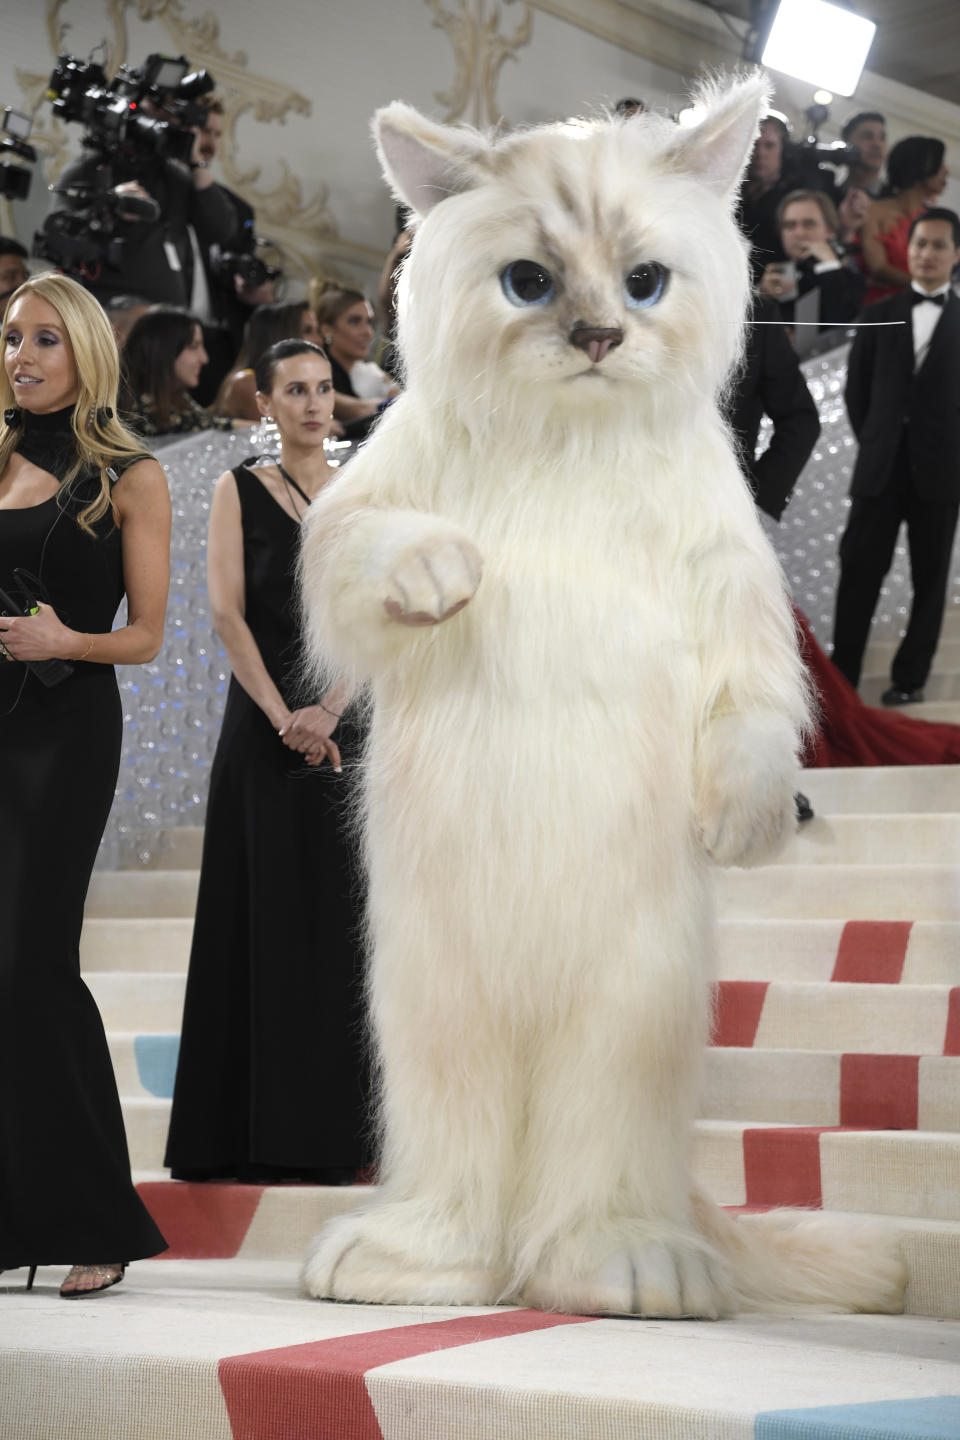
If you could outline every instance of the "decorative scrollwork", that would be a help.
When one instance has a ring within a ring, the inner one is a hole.
[[[511,36],[501,32],[502,11],[499,3],[494,3],[489,11],[485,0],[461,0],[458,12],[445,9],[440,0],[424,0],[434,17],[432,24],[444,32],[453,50],[455,66],[454,81],[448,90],[435,93],[435,98],[447,109],[443,119],[448,122],[467,117],[475,124],[497,126],[504,122],[496,94],[500,71],[507,59],[517,60],[517,51],[531,41],[533,23],[530,5],[522,0],[522,14]],[[516,0],[504,0],[509,5]]]

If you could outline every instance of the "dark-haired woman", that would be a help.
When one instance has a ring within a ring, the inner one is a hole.
[[[212,407],[215,414],[257,423],[262,419],[256,400],[257,385],[255,375],[256,363],[266,350],[285,339],[299,338],[315,342],[319,339],[318,323],[307,301],[261,305],[253,311],[246,325],[243,345],[235,360],[230,373],[225,377]]]
[[[126,1262],[164,1250],[164,1241],[133,1188],[118,1094],[100,1014],[79,973],[79,940],[89,879],[115,791],[123,717],[113,666],[149,662],[161,646],[169,567],[170,505],[165,475],[115,416],[119,364],[108,317],[88,292],[66,276],[45,274],[29,280],[14,293],[3,327],[0,396],[0,585],[7,594],[0,617],[0,1013],[5,1019],[0,1055],[0,1268],[75,1262],[59,1293],[72,1299],[102,1292],[121,1280]],[[127,621],[111,628],[124,592],[127,598]],[[32,663],[53,661],[61,667],[44,678]]]
[[[258,361],[257,376],[259,410],[278,424],[282,445],[280,462],[250,460],[221,476],[213,492],[208,543],[208,578],[212,615],[234,671],[211,778],[199,891],[166,1162],[179,1180],[232,1178],[261,1183],[299,1178],[327,1184],[349,1181],[367,1160],[357,884],[344,825],[349,783],[341,770],[341,752],[355,745],[340,718],[346,696],[330,691],[313,704],[299,704],[297,677],[300,643],[293,589],[302,514],[334,473],[323,452],[334,406],[330,362],[315,344],[293,340],[276,344]]]
[[[169,306],[155,306],[140,316],[130,329],[124,349],[125,384],[121,402],[128,423],[143,436],[183,434],[206,429],[232,430],[250,424],[218,416],[198,405],[191,395],[208,360],[200,322],[188,312]]]
[[[936,204],[947,183],[948,173],[944,160],[945,148],[943,142],[933,137],[909,136],[895,144],[889,152],[887,166],[890,194],[871,203],[861,231],[861,254],[870,282],[864,301],[868,304],[902,290],[911,282],[907,268],[907,249],[911,223],[924,209]]]
[[[320,328],[322,342],[331,362],[335,396],[334,417],[344,426],[344,434],[351,439],[362,438],[388,402],[401,391],[395,381],[368,358],[374,335],[374,318],[371,303],[358,291],[340,288],[315,279],[310,286],[310,300]]]

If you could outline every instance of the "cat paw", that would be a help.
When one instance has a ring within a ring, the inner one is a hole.
[[[387,580],[387,593],[383,602],[387,615],[400,624],[415,627],[436,625],[452,617],[468,603],[478,588],[482,573],[482,562],[478,549],[465,537],[452,536],[449,531],[442,531],[433,536],[426,535],[404,549],[397,555]]]
[[[432,1257],[397,1253],[366,1233],[365,1216],[345,1216],[328,1224],[314,1240],[302,1271],[301,1279],[304,1292],[316,1298],[358,1303],[413,1305],[490,1306],[497,1304],[507,1277],[479,1265],[433,1263]]]
[[[701,1243],[676,1239],[631,1240],[607,1255],[603,1262],[587,1273],[564,1273],[562,1254],[554,1256],[549,1265],[534,1273],[522,1288],[521,1302],[534,1308],[578,1314],[664,1318],[716,1319],[733,1312],[734,1304],[719,1257],[704,1249]]]
[[[795,828],[795,806],[793,796],[796,778],[795,733],[787,721],[777,715],[767,718],[728,716],[712,722],[702,744],[698,806],[702,842],[708,854],[719,866],[756,866],[772,860]]]

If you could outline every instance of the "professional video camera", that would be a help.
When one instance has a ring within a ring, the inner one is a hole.
[[[826,177],[823,171],[852,166],[860,160],[859,147],[846,145],[843,141],[828,143],[820,142],[818,134],[820,127],[829,117],[829,106],[815,102],[804,113],[808,128],[808,134],[800,141],[785,141],[783,149],[783,170],[800,178],[804,187],[811,189],[824,189]]]
[[[46,93],[55,114],[67,122],[79,121],[88,127],[83,146],[121,160],[173,159],[188,163],[194,138],[190,127],[204,125],[208,111],[196,101],[214,88],[214,78],[205,70],[191,71],[185,56],[171,57],[154,53],[138,69],[123,65],[108,83],[102,64],[60,54]]]
[[[92,268],[105,263],[118,266],[124,237],[117,224],[125,219],[153,221],[160,217],[157,202],[140,196],[114,193],[116,184],[131,180],[149,183],[149,175],[170,160],[188,164],[195,138],[192,127],[203,126],[209,111],[197,100],[214,89],[215,79],[205,70],[191,71],[187,58],[150,54],[139,69],[123,65],[109,82],[101,63],[60,54],[46,93],[55,114],[65,121],[85,124],[82,146],[92,153],[94,163],[85,182],[54,186],[53,193],[65,197],[70,207],[52,212],[34,237],[33,252],[84,280]]]
[[[36,161],[36,150],[26,142],[32,127],[31,119],[9,108],[5,107],[1,126],[0,153],[15,155],[24,164],[16,164],[6,160],[0,160],[0,198],[13,199],[27,199],[32,177],[32,171],[27,167]]]
[[[276,280],[282,275],[282,265],[271,262],[263,252],[268,252],[274,248],[269,240],[257,238],[251,241],[251,250],[220,251],[216,246],[211,248],[210,267],[211,278],[233,291],[237,280],[244,289],[252,290],[271,280]]]

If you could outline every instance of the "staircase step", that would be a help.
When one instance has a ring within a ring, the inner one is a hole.
[[[706,1056],[701,1117],[708,1120],[738,1120],[752,1125],[867,1126],[882,1129],[917,1129],[941,1132],[960,1131],[960,1057],[862,1054],[819,1050],[711,1047]]]
[[[592,1319],[509,1309],[358,1306],[307,1301],[297,1293],[297,1267],[292,1261],[155,1261],[137,1265],[118,1289],[86,1309],[62,1304],[54,1289],[64,1271],[41,1269],[34,1292],[7,1292],[6,1303],[16,1313],[16,1331],[4,1340],[0,1429],[13,1440],[180,1440],[283,1435],[302,1440],[423,1440],[426,1435],[471,1440],[499,1437],[658,1440],[746,1440],[763,1436],[865,1434],[945,1440],[960,1424],[960,1382],[955,1325],[916,1317],[830,1316],[803,1319],[744,1316],[718,1324]]]
[[[960,872],[955,865],[780,865],[749,870],[725,870],[717,873],[718,913],[722,919],[832,919],[960,921]]]
[[[820,815],[800,826],[778,859],[777,864],[936,864],[952,856],[960,856],[960,813],[933,814],[921,813],[874,814],[867,819],[858,815]]]
[[[162,1033],[179,1032],[182,1017],[185,975],[181,973],[146,973],[105,971],[86,974],[84,979],[98,1005],[107,1031],[133,1031],[145,1033]]]
[[[885,681],[884,689],[890,682],[889,676],[892,662],[901,642],[897,640],[873,641],[865,651],[861,681],[866,677],[882,677]],[[938,646],[934,661],[934,671],[937,676],[960,671],[960,636],[953,632],[949,637],[944,633]],[[960,626],[960,615],[956,623]]]
[[[316,1232],[328,1219],[367,1203],[375,1194],[371,1186],[320,1187],[308,1185],[254,1186],[225,1183],[196,1184],[166,1180],[138,1185],[138,1190],[170,1245],[164,1263],[235,1258],[249,1260],[301,1260]],[[906,1251],[911,1275],[907,1298],[907,1313],[960,1317],[960,1222],[948,1219],[924,1219],[884,1214],[883,1220],[897,1230]]]
[[[729,1120],[699,1120],[695,1127],[695,1174],[708,1194],[722,1205],[796,1206],[960,1222],[960,1134],[952,1132],[854,1130],[797,1126],[755,1126]]]
[[[719,925],[718,974],[721,980],[772,981],[829,981],[834,978],[857,982],[960,985],[960,922],[869,922],[811,919],[767,920],[727,919]]]
[[[185,870],[129,870],[125,871],[96,871],[93,875],[87,899],[86,916],[90,918],[123,917],[178,917],[192,919],[195,910],[198,876],[196,872]]]
[[[179,1033],[142,1033],[126,1031],[107,1031],[107,1039],[118,1088],[122,1097],[153,1097],[169,1100],[172,1096],[180,1040]]]
[[[818,815],[858,814],[864,816],[879,813],[960,813],[960,765],[916,766],[825,768],[804,770],[799,787],[811,800]]]
[[[925,703],[950,703],[956,705],[960,700],[960,671],[931,674],[924,687]],[[883,708],[880,697],[892,683],[888,674],[862,676],[858,688],[861,699],[869,706]],[[897,707],[897,713],[913,714],[916,706],[912,704],[904,707]]]
[[[715,1044],[773,1049],[829,1049],[839,1052],[868,1052],[887,1055],[937,1055],[960,1053],[960,989],[936,985],[825,982],[761,982],[721,981],[719,986],[715,1033]]]
[[[901,713],[904,711],[914,718],[939,723],[947,723],[960,726],[960,700],[944,700],[930,699],[920,703],[913,703],[905,707],[901,707]]]
[[[81,970],[85,973],[95,971],[185,972],[188,965],[193,926],[192,918],[153,917],[147,918],[93,917],[88,915],[84,921],[80,947]]]

